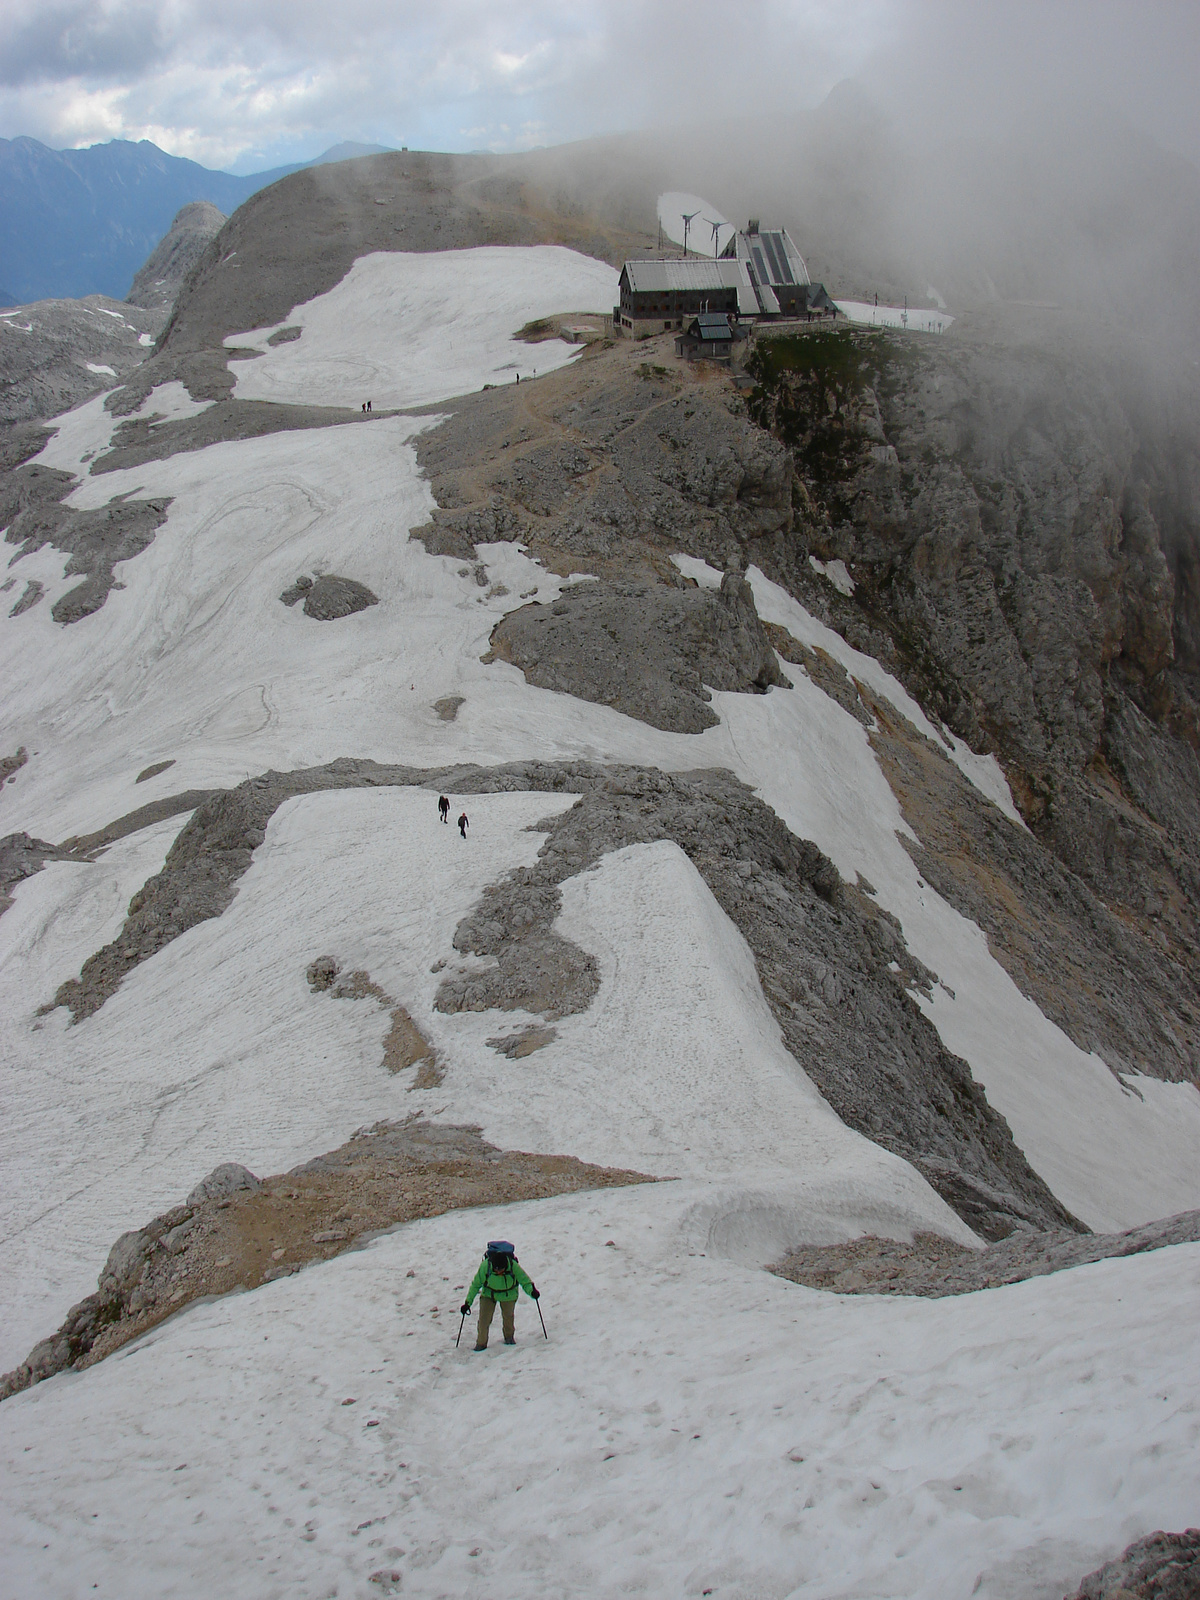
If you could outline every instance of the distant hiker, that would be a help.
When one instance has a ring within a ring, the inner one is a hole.
[[[520,378],[519,371],[516,375],[516,382],[519,386]]]
[[[467,831],[469,823],[467,815],[464,811],[460,816],[458,820],[458,825],[461,837],[465,839],[467,835]]]
[[[438,809],[441,821],[444,825],[448,823],[448,814],[450,807],[450,803],[447,796],[441,795],[438,801]]]
[[[366,403],[366,409],[369,414],[372,410],[372,403],[369,399]]]
[[[467,1291],[467,1298],[460,1310],[464,1318],[469,1312],[476,1295],[480,1294],[480,1308],[475,1351],[487,1349],[490,1326],[498,1303],[501,1309],[504,1344],[515,1344],[515,1305],[521,1288],[535,1301],[540,1298],[539,1290],[519,1265],[512,1243],[505,1241],[490,1241],[480,1265]]]
[[[361,409],[362,413],[366,414],[367,407],[366,402],[362,402]]]

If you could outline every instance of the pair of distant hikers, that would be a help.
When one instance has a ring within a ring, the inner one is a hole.
[[[515,1345],[515,1310],[520,1288],[536,1302],[540,1297],[538,1289],[519,1264],[512,1244],[507,1241],[490,1241],[480,1265],[467,1291],[467,1297],[461,1308],[461,1315],[465,1318],[470,1312],[473,1301],[479,1294],[480,1306],[475,1351],[487,1349],[489,1332],[497,1304],[501,1310],[504,1344]]]
[[[439,814],[443,824],[447,823],[450,804],[449,798],[443,795],[439,797],[438,806]],[[465,810],[460,816],[457,824],[461,835],[465,840],[469,822]]]

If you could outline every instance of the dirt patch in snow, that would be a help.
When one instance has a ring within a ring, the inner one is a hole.
[[[21,745],[13,755],[0,758],[0,783],[4,783],[15,777],[16,773],[27,763],[28,758],[26,748]]]
[[[1098,1261],[1200,1240],[1200,1211],[1191,1211],[1117,1234],[1081,1236],[1068,1230],[1021,1230],[979,1252],[930,1233],[918,1233],[910,1244],[869,1236],[834,1246],[801,1248],[767,1270],[804,1286],[846,1294],[879,1294],[935,1297],[971,1293]]]
[[[491,1207],[585,1190],[657,1181],[641,1173],[590,1165],[570,1157],[499,1150],[483,1140],[477,1127],[432,1125],[417,1116],[403,1123],[381,1123],[355,1134],[347,1143],[288,1172],[261,1182],[240,1167],[220,1167],[181,1204],[116,1242],[100,1277],[97,1293],[73,1308],[57,1333],[37,1346],[21,1366],[0,1379],[0,1400],[60,1371],[89,1367],[197,1299],[249,1289],[340,1254],[373,1233],[452,1210],[485,1205]]]
[[[362,969],[343,976],[335,956],[325,955],[310,963],[306,975],[313,992],[326,992],[335,1000],[373,998],[390,1011],[391,1028],[384,1042],[382,1066],[393,1075],[417,1066],[419,1070],[409,1089],[435,1087],[443,1080],[444,1068],[436,1049],[424,1036],[404,1006],[396,1002]]]

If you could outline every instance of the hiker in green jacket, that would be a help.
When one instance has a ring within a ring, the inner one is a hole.
[[[501,1309],[504,1343],[510,1345],[515,1344],[515,1305],[521,1288],[534,1300],[540,1298],[538,1289],[518,1263],[513,1245],[506,1241],[490,1241],[483,1259],[468,1289],[461,1313],[465,1318],[477,1294],[481,1295],[476,1350],[481,1351],[487,1348],[490,1327],[497,1303]]]

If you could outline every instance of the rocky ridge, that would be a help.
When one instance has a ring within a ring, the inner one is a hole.
[[[845,1294],[913,1295],[931,1297],[972,1293],[1100,1261],[1200,1240],[1200,1212],[1189,1212],[1117,1234],[1080,1235],[1068,1230],[1019,1230],[977,1252],[931,1234],[917,1235],[910,1244],[868,1235],[841,1245],[797,1249],[769,1269],[778,1275],[813,1288]]]
[[[415,1118],[361,1129],[347,1143],[280,1176],[261,1180],[239,1164],[224,1163],[193,1189],[184,1202],[116,1240],[100,1275],[97,1292],[73,1307],[57,1332],[37,1345],[20,1367],[0,1377],[0,1401],[62,1371],[89,1367],[199,1298],[250,1289],[344,1252],[371,1235],[415,1219],[482,1204],[497,1205],[590,1189],[653,1181],[642,1174],[593,1166],[570,1157],[502,1151],[482,1140],[478,1128],[437,1125]]]

